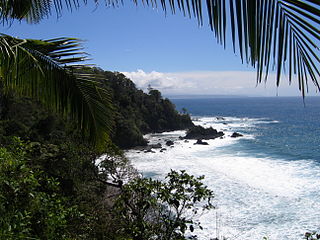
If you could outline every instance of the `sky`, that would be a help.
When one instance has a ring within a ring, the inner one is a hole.
[[[59,37],[74,37],[84,40],[83,44],[86,52],[90,54],[91,63],[105,70],[121,72],[134,81],[137,87],[145,90],[149,85],[159,90],[165,95],[233,95],[256,96],[301,96],[295,83],[290,86],[284,77],[279,88],[276,88],[274,74],[270,74],[269,82],[256,85],[255,70],[251,67],[241,63],[240,57],[233,53],[230,40],[226,49],[217,43],[205,18],[203,26],[199,27],[196,20],[185,17],[179,13],[175,15],[169,13],[165,14],[161,9],[154,9],[140,5],[137,7],[128,1],[124,6],[114,8],[101,5],[97,7],[90,4],[72,12],[64,11],[61,17],[53,15],[37,24],[30,24],[15,22],[10,26],[1,26],[1,32],[7,34],[22,38],[48,39]],[[314,95],[316,91],[310,91],[310,95]]]

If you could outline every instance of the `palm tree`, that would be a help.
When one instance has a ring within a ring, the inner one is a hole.
[[[320,0],[206,0],[206,7],[209,24],[219,43],[225,46],[227,41],[227,35],[230,35],[234,52],[238,51],[242,61],[257,68],[257,84],[267,80],[270,72],[274,70],[276,74],[276,83],[278,87],[282,76],[285,72],[290,83],[296,77],[303,97],[308,90],[308,83],[311,81],[319,91],[320,63],[319,51],[320,41]],[[108,96],[107,92],[98,87],[100,83],[88,75],[76,74],[72,69],[81,67],[68,65],[84,59],[80,57],[70,57],[78,54],[78,39],[55,39],[46,41],[24,40],[13,38],[6,35],[0,35],[1,77],[5,83],[5,87],[11,87],[29,96],[38,98],[57,111],[68,114],[93,136],[98,139],[97,134],[102,133],[98,128],[106,129],[110,125],[103,120],[108,119],[109,108],[103,105]],[[58,15],[62,14],[63,7],[71,11],[87,4],[88,0],[0,0],[0,21],[4,24],[10,24],[14,19],[25,20],[30,23],[36,23],[49,16],[54,12]],[[180,11],[188,17],[195,17],[201,26],[203,22],[203,0],[141,0],[142,4],[160,8],[173,13]],[[123,0],[103,0],[107,5],[116,6],[123,4]],[[98,5],[102,0],[91,0]],[[131,0],[134,4],[138,5],[138,0]],[[40,94],[43,90],[47,94]],[[30,70],[30,64],[34,67]]]
[[[84,71],[85,65],[77,64],[86,60],[85,54],[81,51],[80,41],[78,39],[66,38],[61,38],[45,40],[18,39],[4,34],[0,34],[0,78],[6,91],[14,90],[17,95],[31,97],[43,103],[48,109],[53,110],[66,118],[76,121],[78,127],[87,138],[95,145],[100,148],[108,139],[108,132],[110,131],[112,110],[111,99],[108,91],[101,87],[101,83],[98,78],[88,71]]]

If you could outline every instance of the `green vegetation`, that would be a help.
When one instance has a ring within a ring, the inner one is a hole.
[[[185,173],[172,172],[168,174],[166,183],[149,179],[137,178],[135,172],[124,158],[120,156],[108,156],[99,165],[99,169],[93,162],[92,152],[69,143],[64,145],[43,144],[36,142],[24,142],[17,138],[6,138],[8,145],[0,148],[0,239],[137,239],[141,240],[153,237],[157,239],[186,239],[185,234],[188,228],[192,233],[195,227],[201,227],[200,223],[193,220],[192,216],[198,212],[197,202],[207,201],[201,208],[208,210],[213,207],[210,201],[214,194],[201,183],[202,177],[196,178]],[[123,185],[122,179],[134,179]],[[185,216],[186,211],[193,211],[192,215]]]
[[[93,144],[100,148],[108,141],[108,134],[110,130],[111,123],[112,109],[110,94],[105,89],[101,88],[99,81],[91,73],[84,73],[79,70],[85,67],[79,64],[86,60],[85,54],[83,54],[79,39],[65,38],[61,38],[46,40],[42,40],[20,39],[2,34],[0,34],[0,76],[2,89],[5,94],[14,90],[15,94],[24,97],[30,97],[37,100],[49,109],[57,113],[65,119],[70,119],[76,123],[76,127],[81,131],[83,136],[87,136]]]
[[[146,179],[141,179],[117,146],[110,140],[101,151],[89,142],[89,136],[82,133],[72,120],[67,121],[63,118],[49,111],[40,102],[27,98],[22,98],[14,92],[1,93],[0,110],[0,239],[136,239],[137,231],[145,234],[167,236],[162,239],[183,239],[187,226],[190,230],[199,225],[190,218],[183,218],[186,209],[196,209],[196,203],[205,200],[209,201],[207,207],[211,208],[210,200],[212,193],[200,182],[203,178],[196,178],[185,173],[169,173],[167,183]],[[171,101],[162,98],[160,92],[153,90],[148,95],[136,89],[133,83],[122,74],[102,71],[97,69],[85,69],[97,78],[99,82],[110,94],[115,112],[114,123],[111,128],[111,139],[126,147],[140,144],[134,137],[144,140],[142,134],[148,132],[180,129],[192,124],[189,115],[177,113]],[[139,218],[132,218],[132,213],[128,211],[126,199],[130,200],[130,206],[134,209],[138,209],[145,204],[144,197],[153,204],[143,207],[148,213],[153,209],[153,221]],[[160,117],[162,125],[156,123],[156,117]],[[103,152],[107,154],[96,162],[96,160]],[[136,226],[146,226],[137,230]],[[130,225],[126,224],[130,218]],[[128,185],[123,183],[129,181]],[[140,194],[144,194],[142,199]]]
[[[84,65],[77,65],[85,60],[78,39],[64,38],[45,40],[18,39],[1,33],[0,38],[0,78],[1,82],[0,133],[0,239],[148,239],[152,237],[163,239],[186,239],[185,233],[187,228],[192,232],[199,224],[191,218],[185,218],[183,212],[190,210],[197,211],[195,203],[203,200],[207,201],[206,209],[212,208],[210,201],[213,193],[201,184],[201,180],[185,173],[171,172],[163,183],[149,179],[139,179],[110,137],[122,148],[145,143],[141,133],[179,129],[191,125],[188,114],[178,115],[169,100],[163,99],[157,90],[151,89],[148,95],[136,89],[130,81],[118,73],[84,70]],[[319,30],[319,1],[294,1],[290,0],[250,1],[230,0],[228,5],[224,0],[207,1],[209,23],[219,42],[226,44],[227,15],[229,15],[233,48],[238,47],[242,61],[257,67],[257,82],[267,79],[271,66],[276,66],[278,86],[284,68],[288,65],[289,83],[295,73],[299,82],[299,88],[304,96],[308,79],[320,90],[317,79],[320,75],[319,70],[318,45],[320,37]],[[16,19],[36,23],[55,11],[60,15],[64,6],[71,10],[80,6],[78,0],[33,1],[1,0],[0,5],[0,21],[5,25]],[[202,25],[202,9],[201,0],[181,0],[175,1],[155,0],[146,2],[153,6],[162,6],[164,11],[170,8],[174,14],[177,8],[187,15],[194,15]],[[98,167],[94,162],[102,152],[108,153]],[[312,233],[305,237],[310,240],[319,236]],[[118,0],[108,1],[111,5],[118,4]],[[123,184],[123,179],[132,180],[127,184]]]
[[[228,35],[230,35],[230,42],[235,53],[237,52],[243,62],[257,68],[257,82],[260,83],[268,79],[271,71],[276,70],[276,83],[278,87],[283,73],[287,74],[289,83],[296,80],[303,97],[308,90],[308,82],[312,82],[317,90],[320,90],[318,80],[320,76],[319,67],[320,63],[318,46],[320,39],[319,27],[320,3],[316,0],[305,1],[301,0],[271,0],[267,1],[235,0],[207,0],[205,5],[201,0],[157,0],[143,1],[131,0],[136,6],[140,3],[155,8],[161,8],[166,13],[169,9],[174,14],[178,11],[189,17],[196,17],[199,25],[203,25],[203,8],[206,7],[209,25],[218,42],[225,46],[228,42]],[[0,5],[0,20],[2,24],[9,25],[15,20],[24,20],[30,23],[38,23],[43,19],[55,13],[59,16],[64,13],[64,10],[73,11],[87,4],[89,0],[39,0],[35,2],[31,0],[20,1],[16,0],[1,0]],[[6,36],[0,36],[0,50],[3,60],[7,60],[11,55],[18,57],[16,63],[20,63],[21,57],[12,50],[23,47],[31,58],[37,57],[36,47],[24,48],[28,40],[16,39],[21,45],[11,44],[7,45]],[[92,0],[97,6],[103,2],[107,6],[118,6],[124,3],[118,0]],[[59,62],[55,56],[41,51],[48,64]],[[59,52],[64,56],[64,52]],[[58,69],[54,65],[54,70]]]
[[[214,208],[210,201],[213,197],[212,191],[206,188],[201,181],[204,177],[203,176],[196,178],[183,171],[177,172],[172,170],[166,177],[167,182],[162,182],[150,179],[142,179],[138,178],[128,184],[123,188],[123,192],[118,199],[116,203],[116,212],[121,226],[120,231],[129,238],[135,240],[161,239],[165,240],[176,239],[185,239],[185,234],[188,229],[192,233],[196,227],[202,229],[200,223],[194,220],[195,215],[200,212]],[[199,210],[199,202],[206,202]]]
[[[82,221],[82,214],[78,211],[77,206],[71,204],[67,197],[60,193],[60,182],[55,178],[50,176],[43,171],[33,167],[28,164],[28,154],[33,148],[32,144],[24,144],[17,138],[13,138],[10,146],[6,148],[0,148],[0,239],[25,239],[36,236],[39,239],[67,239],[70,235],[69,229],[72,228],[75,221]]]
[[[137,89],[132,81],[120,73],[106,72],[100,71],[96,69],[96,73],[101,73],[104,85],[108,88],[111,93],[113,102],[115,107],[115,126],[111,137],[113,142],[121,148],[127,148],[139,145],[146,145],[146,140],[143,139],[143,134],[154,132],[160,132],[184,129],[194,126],[188,114],[179,114],[176,110],[174,105],[167,99],[163,99],[159,90],[151,89],[147,95],[141,90]]]
[[[320,234],[319,234],[316,232],[308,232],[306,233],[305,234],[304,239],[309,240],[315,240],[320,239]]]

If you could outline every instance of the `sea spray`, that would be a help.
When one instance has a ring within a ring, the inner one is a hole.
[[[226,117],[222,118],[210,117],[197,117],[194,123],[207,127],[211,126],[225,132],[226,136],[222,139],[208,140],[209,145],[194,145],[195,140],[186,141],[178,138],[185,133],[181,131],[147,135],[148,139],[151,143],[164,142],[168,139],[173,139],[175,144],[164,152],[156,151],[152,153],[141,153],[131,150],[126,153],[136,168],[143,173],[145,177],[150,177],[160,179],[171,169],[179,170],[184,169],[188,172],[197,176],[206,175],[205,182],[215,193],[216,210],[199,217],[205,230],[197,232],[199,239],[209,239],[222,236],[231,239],[261,239],[267,236],[270,240],[301,239],[306,231],[316,229],[320,224],[320,180],[320,167],[311,160],[305,159],[290,161],[272,156],[253,154],[238,147],[245,141],[255,141],[256,135],[256,126],[262,127],[271,124],[277,124],[277,121],[264,118],[248,118]],[[232,131],[238,131],[244,134],[244,138],[230,138]]]

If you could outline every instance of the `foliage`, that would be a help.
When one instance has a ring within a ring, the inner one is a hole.
[[[66,239],[69,235],[68,230],[71,219],[78,218],[83,218],[77,207],[68,203],[68,198],[61,195],[59,183],[55,178],[48,176],[44,171],[33,169],[27,164],[27,153],[29,146],[21,142],[18,138],[14,138],[10,147],[6,148],[0,148],[0,213],[1,217],[0,222],[0,239],[26,239],[30,238],[35,239]]]
[[[209,0],[205,2],[210,27],[218,41],[225,46],[227,42],[227,34],[230,33],[232,45],[235,53],[237,47],[241,60],[257,68],[257,82],[267,81],[270,71],[276,70],[276,83],[278,87],[283,72],[288,73],[289,84],[294,74],[298,77],[299,88],[303,95],[308,91],[308,81],[312,81],[318,91],[320,87],[318,81],[320,76],[319,67],[320,63],[318,46],[320,41],[320,34],[318,30],[320,25],[320,3],[316,0],[305,1],[301,0],[261,0],[257,1],[247,0]],[[71,10],[80,8],[81,2],[86,5],[88,0],[57,0],[53,1],[45,0],[38,1],[34,5],[31,0],[26,0],[23,5],[21,1],[13,0],[7,1],[1,0],[0,5],[0,20],[4,23],[10,23],[14,19],[21,20],[25,19],[30,23],[36,23],[49,16],[55,11],[59,16],[64,8]],[[169,8],[174,15],[177,10],[190,17],[194,16],[198,21],[199,25],[203,25],[203,5],[202,0],[153,0],[147,1],[141,0],[142,5],[149,5],[154,8],[161,7],[166,13]],[[92,0],[97,5],[102,1],[108,6],[118,6],[124,3],[118,0]],[[131,0],[134,4],[138,5],[139,1]]]
[[[138,90],[133,82],[120,73],[116,73],[94,69],[95,73],[103,75],[99,78],[103,79],[103,83],[112,93],[112,98],[117,114],[115,117],[115,125],[113,130],[112,139],[114,143],[123,148],[127,148],[139,145],[144,145],[147,143],[143,138],[143,134],[154,132],[160,132],[184,129],[194,126],[188,114],[179,114],[170,100],[163,98],[158,90],[151,89],[148,94],[144,93],[142,90]]]
[[[306,232],[304,238],[304,239],[309,240],[315,240],[320,239],[320,234],[319,234],[316,232]]]
[[[201,210],[208,210],[214,207],[211,203],[214,194],[200,181],[205,177],[195,177],[186,173],[185,171],[177,172],[172,170],[166,177],[166,182],[144,178],[138,178],[123,187],[122,192],[115,205],[115,211],[121,223],[121,233],[130,238],[139,240],[156,239],[170,240],[171,239],[186,239],[185,235],[188,229],[193,232],[196,227],[201,228],[201,224],[194,219],[195,215]],[[198,204],[202,202],[202,205]]]
[[[101,147],[108,139],[108,135],[112,122],[112,107],[109,92],[101,87],[98,80],[92,75],[88,73],[84,74],[79,71],[85,66],[78,64],[86,60],[85,54],[82,51],[81,45],[79,39],[67,38],[61,38],[45,40],[17,39],[0,33],[0,80],[4,89],[3,94],[13,91],[20,96],[31,97],[41,102],[49,109],[54,111],[64,117],[76,122],[78,128],[82,131],[83,135],[89,137],[90,141]]]

